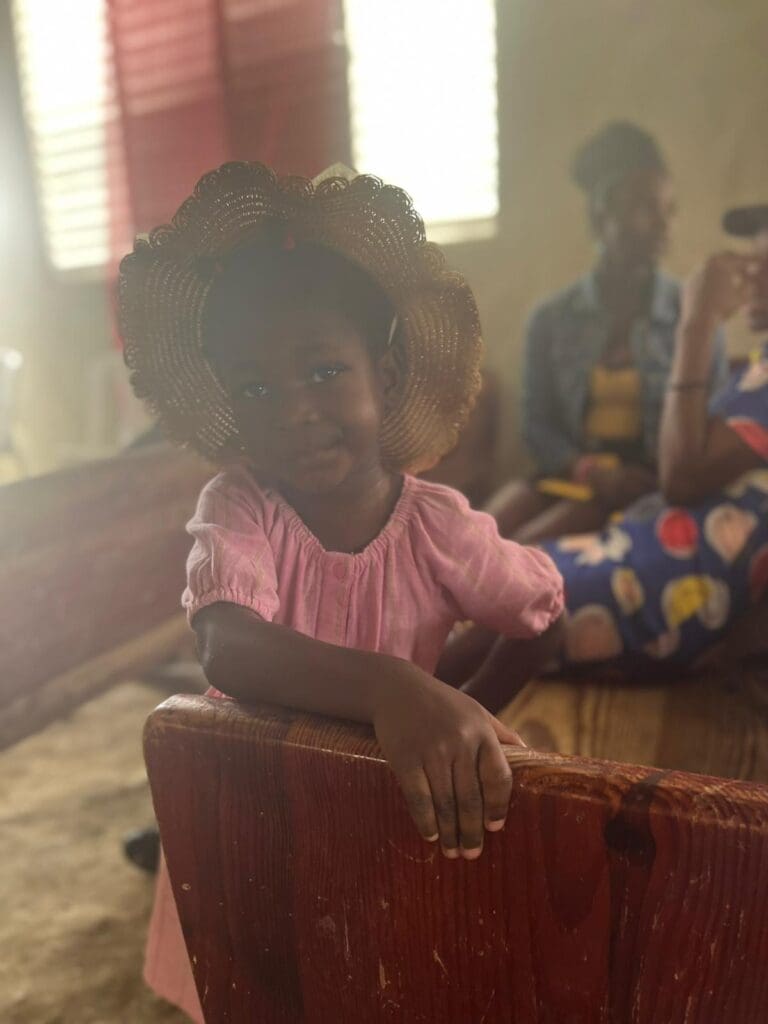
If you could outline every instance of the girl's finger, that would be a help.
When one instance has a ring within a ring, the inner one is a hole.
[[[438,829],[431,789],[425,771],[419,767],[406,772],[398,773],[399,781],[411,816],[422,838],[433,843],[438,837]]]
[[[459,848],[457,814],[450,763],[443,763],[432,765],[426,765],[426,772],[430,787],[442,849],[444,854],[450,859],[456,859],[460,854]]]
[[[526,748],[528,747],[516,731],[507,726],[498,719],[492,716],[491,719],[491,724],[500,742],[520,746]]]
[[[478,762],[478,772],[483,795],[484,815],[485,828],[491,831],[498,831],[504,826],[508,811],[512,785],[512,773],[503,751],[497,742],[490,741],[483,744],[480,751]]]
[[[461,854],[467,859],[476,859],[482,851],[484,834],[483,793],[478,775],[478,764],[473,752],[467,752],[453,764],[453,783],[458,815]]]

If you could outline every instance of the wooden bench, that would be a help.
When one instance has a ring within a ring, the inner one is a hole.
[[[145,755],[172,883],[206,1019],[211,1022],[354,1024],[365,1021],[440,1024],[753,1024],[768,1020],[768,786],[509,748],[515,785],[508,822],[475,863],[449,862],[417,837],[393,777],[380,757],[370,729],[272,708],[249,709],[227,700],[179,696],[163,703],[150,717],[145,734]]]
[[[768,783],[768,666],[764,659],[704,669],[674,679],[629,681],[619,676],[538,679],[528,684],[499,716],[517,730],[528,744],[538,750],[670,768],[721,777]]]
[[[183,528],[193,511],[198,491],[213,471],[200,460],[163,444],[115,458],[0,487],[0,608],[0,649],[4,661],[0,686],[0,749],[35,731],[116,680],[144,670],[173,655],[190,635],[178,604],[184,584],[184,563],[191,543]]]

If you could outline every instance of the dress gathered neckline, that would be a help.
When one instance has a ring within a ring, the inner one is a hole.
[[[348,552],[326,548],[304,521],[295,509],[280,492],[273,488],[265,489],[265,494],[271,496],[284,515],[291,530],[305,543],[318,554],[331,557],[355,560],[363,562],[383,551],[388,546],[392,537],[408,519],[413,488],[413,478],[403,473],[399,495],[384,525],[377,535],[358,551]]]

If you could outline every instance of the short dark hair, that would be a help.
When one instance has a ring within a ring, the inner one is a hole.
[[[203,346],[208,355],[214,359],[219,339],[246,322],[268,316],[271,311],[296,304],[340,313],[351,322],[374,354],[383,351],[388,340],[394,315],[392,304],[382,289],[363,268],[329,247],[314,242],[297,240],[288,226],[280,225],[278,230],[264,231],[262,237],[237,248],[217,262],[203,312]]]
[[[587,139],[577,151],[571,165],[571,178],[587,194],[592,214],[603,208],[613,189],[630,175],[640,171],[648,170],[666,173],[667,165],[659,146],[652,135],[632,122],[626,121],[615,121],[607,124]]]

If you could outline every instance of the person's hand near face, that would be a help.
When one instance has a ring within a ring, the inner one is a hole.
[[[765,263],[757,253],[746,254],[724,251],[709,257],[688,278],[683,288],[681,318],[678,333],[678,345],[672,379],[675,384],[689,387],[694,384],[702,387],[709,378],[712,360],[712,345],[717,327],[741,309],[746,309],[760,300],[761,269]],[[763,315],[756,308],[755,316]]]
[[[757,296],[758,280],[763,262],[758,254],[747,254],[725,251],[709,257],[686,281],[683,292],[681,323],[713,328],[723,321],[730,319],[739,309],[748,306]]]
[[[768,332],[768,228],[764,228],[755,236],[755,255],[759,262],[759,267],[755,276],[755,290],[747,308],[747,316],[750,329],[754,332]]]
[[[753,236],[755,244],[750,254],[727,251],[712,255],[689,277],[684,287],[675,355],[661,426],[659,467],[662,492],[671,504],[693,504],[722,490],[730,481],[760,464],[759,458],[722,419],[710,415],[708,389],[713,357],[713,339],[716,327],[744,308],[754,331],[768,329],[768,233],[763,229]]]

